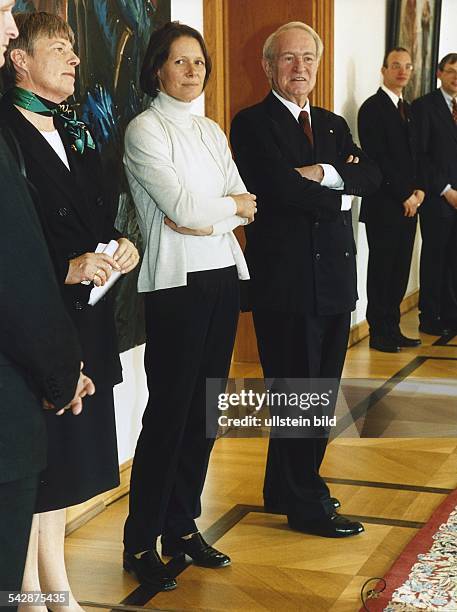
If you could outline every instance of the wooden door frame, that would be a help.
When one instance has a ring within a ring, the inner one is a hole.
[[[203,0],[204,28],[204,35],[213,63],[213,71],[205,92],[205,111],[206,115],[217,122],[227,134],[229,130],[231,113],[228,92],[229,75],[228,70],[228,59],[226,51],[227,13],[226,7],[229,0]],[[312,21],[309,25],[317,31],[323,40],[324,48],[324,53],[320,63],[318,80],[313,95],[313,104],[324,107],[329,110],[333,110],[334,82],[333,68],[334,64],[334,0],[309,0],[312,4]]]

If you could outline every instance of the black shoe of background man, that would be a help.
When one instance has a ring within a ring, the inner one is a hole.
[[[171,576],[166,566],[163,562],[156,550],[145,551],[138,559],[134,554],[124,551],[123,556],[123,569],[134,575],[140,584],[148,586],[160,591],[167,591],[175,589],[177,585],[175,578]]]
[[[219,551],[207,543],[199,532],[193,534],[190,538],[185,539],[180,537],[172,537],[162,536],[161,540],[162,546],[162,555],[174,557],[180,555],[186,554],[192,559],[195,565],[210,568],[218,568],[225,567],[231,564],[230,557]]]
[[[394,342],[399,345],[398,346],[407,348],[408,347],[416,347],[422,344],[420,338],[410,338],[404,335],[400,332],[398,332],[393,335]]]
[[[288,525],[294,530],[309,534],[332,538],[340,538],[353,536],[362,533],[364,530],[363,524],[353,521],[335,512],[330,515],[318,520],[303,520],[300,516],[288,515]]]
[[[281,504],[277,502],[271,502],[264,499],[264,509],[266,513],[277,514],[287,514],[287,510],[286,506]],[[338,509],[341,505],[340,501],[334,497],[330,497],[330,501],[334,509]]]
[[[382,352],[391,353],[397,353],[401,351],[400,346],[397,340],[392,336],[384,336],[376,335],[374,336],[370,336],[369,344],[370,348],[375,349]]]
[[[431,319],[421,317],[419,325],[419,331],[431,335],[438,336],[442,336],[449,335],[451,332],[450,328],[438,317]]]

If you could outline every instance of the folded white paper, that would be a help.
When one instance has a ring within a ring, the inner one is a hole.
[[[88,304],[92,306],[96,304],[99,301],[121,276],[121,272],[117,271],[112,271],[109,280],[102,286],[98,287],[94,286],[90,294]],[[97,246],[95,253],[104,253],[112,257],[116,251],[119,245],[117,241],[111,240],[108,244],[100,243]]]

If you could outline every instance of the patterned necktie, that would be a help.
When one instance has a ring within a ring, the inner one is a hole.
[[[403,121],[406,121],[406,115],[405,104],[404,100],[400,98],[398,102],[398,109],[401,117]]]
[[[456,98],[453,98],[452,101],[452,116],[455,123],[457,126],[457,103]]]
[[[313,134],[311,128],[308,112],[304,110],[300,112],[298,120],[312,148],[314,143],[313,138]]]

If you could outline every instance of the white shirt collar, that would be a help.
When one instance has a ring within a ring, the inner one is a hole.
[[[440,89],[448,106],[452,113],[452,102],[453,98],[451,95],[444,91],[445,90],[441,87]]]
[[[404,98],[400,97],[399,96],[389,89],[383,84],[382,83],[381,88],[389,97],[395,106],[396,107],[398,108],[398,104],[399,100]]]
[[[303,111],[307,111],[309,116],[310,124],[311,126],[311,119],[310,106],[309,99],[307,99],[305,106],[302,108],[293,102],[284,98],[273,89],[272,92],[286,107],[292,114],[297,122],[300,114]]]

